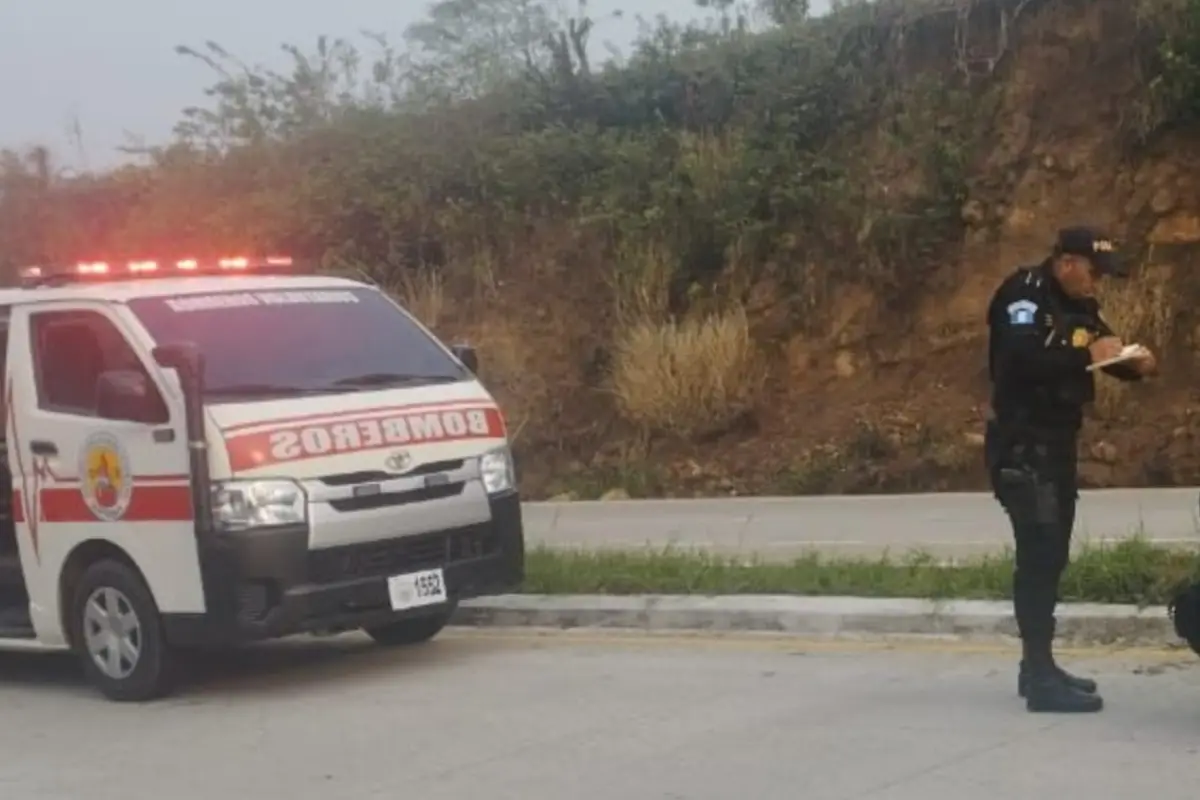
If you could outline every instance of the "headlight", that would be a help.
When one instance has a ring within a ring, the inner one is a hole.
[[[214,523],[219,530],[241,530],[250,528],[302,523],[306,521],[306,498],[300,486],[292,481],[280,480],[262,480],[258,481],[233,481],[217,483],[213,488],[212,499]]]
[[[512,490],[516,483],[514,466],[509,448],[505,447],[484,454],[480,460],[480,466],[481,476],[487,493],[492,495]]]

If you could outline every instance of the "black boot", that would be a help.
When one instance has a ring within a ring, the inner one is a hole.
[[[1063,682],[1071,688],[1086,694],[1095,694],[1098,690],[1097,682],[1089,678],[1073,675],[1054,663],[1052,668]],[[1029,669],[1025,660],[1021,660],[1018,681],[1018,693],[1021,698],[1027,697],[1027,688],[1029,677]]]
[[[1024,678],[1018,680],[1026,701],[1026,708],[1032,712],[1082,713],[1099,712],[1103,707],[1102,698],[1097,694],[1087,692],[1070,684],[1067,679],[1067,673],[1056,665],[1053,658],[1049,641],[1026,642],[1023,662]],[[1085,687],[1084,679],[1075,679]]]
[[[1073,713],[1092,713],[1102,711],[1103,701],[1100,695],[1086,693],[1073,688],[1061,680],[1057,674],[1052,673],[1031,673],[1026,690],[1026,708],[1031,712]]]

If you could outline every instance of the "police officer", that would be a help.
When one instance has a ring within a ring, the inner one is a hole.
[[[1056,664],[1052,651],[1059,583],[1068,562],[1077,497],[1077,447],[1084,406],[1094,399],[1094,374],[1088,366],[1117,356],[1125,345],[1101,318],[1094,290],[1101,275],[1127,276],[1110,239],[1085,226],[1061,229],[1051,255],[1039,265],[1018,268],[1001,283],[989,304],[989,369],[993,390],[985,441],[986,462],[994,494],[1010,518],[1015,540],[1014,611],[1023,647],[1017,686],[1030,711],[1097,712],[1104,706],[1094,681],[1070,674]],[[1155,357],[1147,351],[1135,359],[1099,368],[1119,380],[1136,381],[1157,371]]]

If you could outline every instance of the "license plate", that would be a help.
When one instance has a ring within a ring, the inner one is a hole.
[[[447,602],[447,594],[443,570],[439,568],[390,577],[387,582],[392,609],[397,611]]]

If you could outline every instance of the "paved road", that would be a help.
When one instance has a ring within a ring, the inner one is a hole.
[[[1186,655],[1148,652],[1079,655],[1070,663],[1100,680],[1110,705],[1100,716],[1069,718],[1027,714],[1014,696],[1011,651],[946,644],[888,650],[864,644],[807,642],[780,638],[696,638],[488,632],[452,632],[421,652],[383,652],[356,640],[271,647],[210,672],[187,696],[152,707],[107,705],[73,682],[70,670],[40,656],[0,659],[0,797],[16,800],[141,799],[369,800],[414,797],[424,800],[610,800],[728,800],[742,796],[768,800],[944,800],[1080,796],[1093,800],[1194,799],[1200,775],[1200,662]]]
[[[791,558],[812,550],[841,555],[899,554],[919,548],[948,558],[1000,551],[1012,542],[1007,519],[989,493],[946,493],[942,494],[599,502],[527,504],[525,513],[529,541],[556,547],[629,548],[678,546],[726,554],[755,553],[768,558]],[[1076,544],[1108,542],[1139,534],[1162,544],[1200,546],[1200,523],[1197,519],[1199,488],[1083,491],[1076,525]]]

